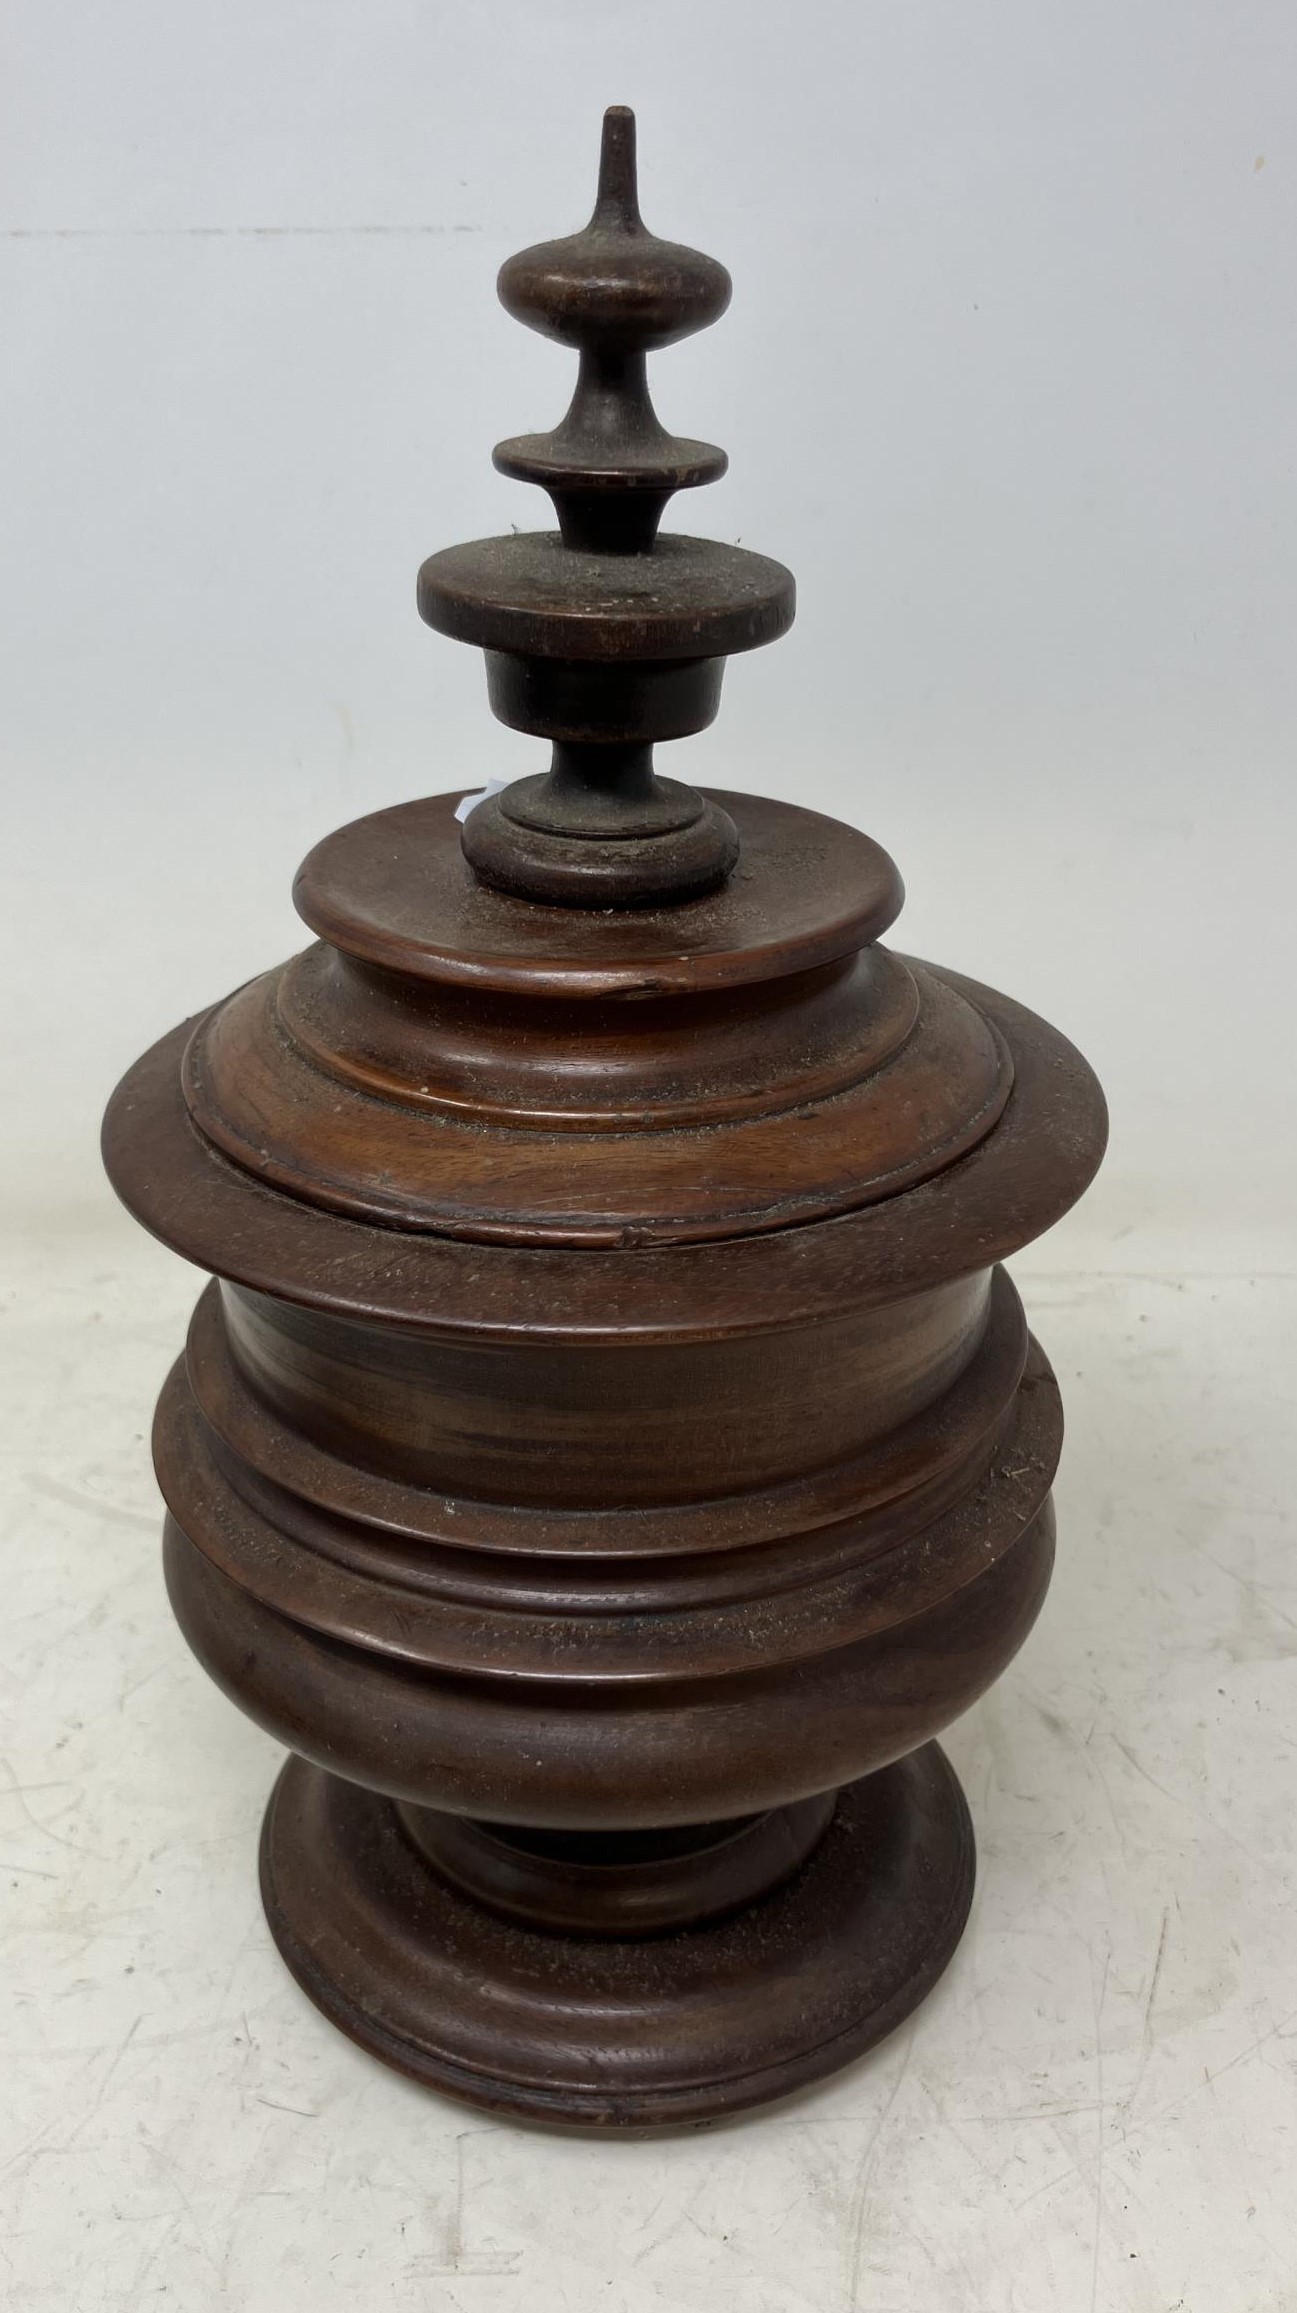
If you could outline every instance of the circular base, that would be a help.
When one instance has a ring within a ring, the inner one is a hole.
[[[530,1929],[493,1914],[442,1880],[413,1848],[390,1801],[291,1758],[270,1799],[262,1841],[262,1893],[272,1931],[285,1961],[313,2001],[357,2042],[404,2073],[484,2108],[553,2124],[633,2129],[704,2120],[774,2098],[838,2068],[882,2038],[919,2004],[950,1958],[966,1920],[975,1873],[971,1826],[960,1787],[938,1746],[934,1744],[842,1790],[826,1834],[797,1873],[767,1896],[721,1921],[644,1940],[587,1940]]]

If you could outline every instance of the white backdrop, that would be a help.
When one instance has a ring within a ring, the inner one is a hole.
[[[5,2313],[369,2313],[866,2313],[1292,2313],[1297,2221],[1278,2148],[1297,2134],[1292,1348],[1297,1286],[1291,1219],[1297,383],[1297,11],[1284,0],[139,0],[5,0],[0,79],[0,731],[5,749],[0,1233],[0,1375],[0,1866],[0,1966],[11,2001],[0,2110]],[[395,799],[531,767],[540,750],[490,720],[479,657],[419,625],[413,575],[433,547],[550,517],[543,497],[492,475],[492,441],[560,415],[572,363],[506,319],[492,285],[506,253],[584,221],[605,103],[638,107],[646,218],[726,260],[737,288],[725,321],[654,365],[663,418],[731,449],[732,474],[675,518],[789,561],[802,605],[790,638],[731,667],[720,723],[665,766],[806,801],[865,825],[894,851],[912,889],[900,939],[1034,1002],[1084,1045],[1112,1095],[1115,1142],[1096,1189],[1032,1256],[1028,1296],[1068,1402],[1056,1591],[1027,1649],[949,1739],[978,1823],[978,1910],[956,1961],[909,2028],[811,2095],[746,2127],[602,2149],[493,2125],[379,2070],[301,1999],[264,1934],[252,1857],[278,1750],[204,1679],[172,1626],[155,1560],[159,1510],[143,1433],[197,1282],[117,1211],[97,1169],[97,1118],[115,1078],[149,1039],[303,939],[287,895],[298,858],[331,825]]]
[[[287,894],[298,857],[329,825],[393,799],[532,766],[538,747],[492,724],[477,655],[428,634],[412,608],[415,566],[436,545],[549,517],[544,499],[491,473],[493,440],[558,418],[571,361],[505,318],[492,288],[503,255],[584,220],[604,103],[638,107],[646,218],[726,260],[737,284],[729,317],[655,365],[665,420],[730,447],[732,474],[676,518],[787,559],[801,585],[794,635],[732,668],[720,724],[666,767],[803,800],[864,824],[896,853],[911,889],[901,943],[1000,983],[1052,1015],[1094,1058],[1116,1111],[1110,1166],[1062,1245],[1091,1263],[1246,1266],[1286,1210],[1295,1100],[1290,1049],[1297,550],[1294,493],[1295,18],[1287,0],[916,0],[902,8],[858,0],[494,0],[10,0],[2,100],[4,727],[9,834],[1,928],[14,953],[1,1033],[13,1079],[9,1204],[87,1208],[100,1198],[94,1127],[119,1069],[171,1021],[284,954],[301,936]]]

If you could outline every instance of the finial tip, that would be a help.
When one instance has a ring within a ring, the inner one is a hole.
[[[595,219],[630,227],[641,222],[638,204],[636,150],[636,125],[634,111],[624,104],[607,107],[604,113]]]

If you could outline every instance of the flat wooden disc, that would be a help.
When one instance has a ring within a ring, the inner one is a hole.
[[[769,642],[787,631],[795,611],[795,585],[791,572],[779,562],[739,547],[677,533],[660,534],[651,552],[613,556],[576,549],[555,533],[511,533],[449,547],[425,560],[417,579],[420,616],[437,631],[486,649],[575,660],[664,661],[728,656]]]
[[[311,930],[350,956],[418,979],[504,993],[578,1000],[608,996],[636,1001],[756,983],[811,969],[850,954],[884,934],[899,913],[905,893],[895,863],[873,839],[820,813],[764,798],[707,790],[735,821],[742,844],[738,866],[724,886],[691,902],[621,912],[548,906],[507,895],[479,882],[463,857],[454,793],[425,798],[369,815],[330,834],[310,851],[294,882],[294,903]]]

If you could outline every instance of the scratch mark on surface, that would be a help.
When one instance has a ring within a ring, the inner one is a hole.
[[[19,2146],[0,2163],[0,2174],[5,2173],[10,2168],[26,2160],[29,2156],[33,2155],[57,2126],[59,2114],[49,2120],[24,2143]]]
[[[1134,2142],[1162,2123],[1172,2113],[1213,2085],[1217,2080],[1254,2055],[1273,2039],[1283,2037],[1297,2021],[1297,2009],[1282,2018],[1215,2070],[1205,2071],[1202,2079],[1133,2127],[1122,2132],[1123,2145]],[[1087,2169],[1087,2162],[1083,2158],[1070,2162],[1060,2171],[1013,2204],[1015,2214],[1019,2214],[1032,2202]]]
[[[137,2015],[110,2058],[92,2099],[60,2144],[50,2149],[61,2155],[69,2150],[100,2109],[116,2071],[138,2031],[143,2017]],[[63,2114],[56,2114],[24,2144],[18,2147],[0,2166],[1,2173],[35,2155],[58,2126]]]
[[[112,2080],[121,2062],[134,2039],[142,2021],[142,2016],[137,2014],[115,2051],[98,2085],[91,2103],[67,2140],[69,2145],[101,2108]]]
[[[1171,1907],[1169,1903],[1163,1907],[1159,1936],[1143,2013],[1140,2057],[1134,2079],[1120,2102],[1122,2113],[1129,2115],[1138,2096],[1149,2067],[1155,2043],[1152,2019],[1167,1943]]]
[[[39,1472],[31,1472],[26,1479],[34,1492],[70,1507],[137,1529],[142,1528],[152,1534],[158,1526],[158,1514],[153,1511],[136,1511],[81,1491]]]
[[[859,2301],[859,2289],[864,2257],[865,2225],[869,2186],[881,2142],[883,2130],[897,2101],[907,2076],[913,2051],[917,2027],[915,2022],[908,2032],[901,2063],[896,2078],[864,2150],[853,2202],[851,2221],[851,2261],[848,2288],[848,2313],[854,2313]]]
[[[1161,1796],[1181,1805],[1185,1804],[1183,1797],[1156,1779],[1143,1765],[1137,1756],[1121,1738],[1113,1734],[1111,1740],[1137,1774]]]
[[[152,2245],[144,2251],[141,2261],[132,2277],[129,2293],[129,2302],[139,2303],[143,2283],[158,2260],[170,2245],[184,2220],[184,2211],[179,2209],[171,2213],[159,2235]]]
[[[1169,1905],[1163,1908],[1162,1922],[1149,1991],[1145,2005],[1144,2028],[1146,2036],[1150,2034],[1152,2013],[1157,1992],[1165,1954],[1169,1924]]]
[[[164,1667],[161,1663],[155,1666],[123,1687],[117,1699],[116,1709],[122,1713],[127,1702],[138,1692],[161,1674]]]
[[[1202,2080],[1163,2107],[1146,2122],[1140,2124],[1140,2133],[1158,2124],[1173,2111],[1214,2084],[1220,2078],[1257,2053],[1273,2039],[1284,2036],[1290,2025],[1297,2021],[1297,2009],[1262,2033],[1237,2054],[1215,2069],[1205,2071]]]
[[[1161,1782],[1149,1772],[1124,1742],[1114,1734],[1111,1740],[1143,1780],[1162,1797],[1180,1808],[1185,1809],[1204,1822],[1220,1837],[1236,1847],[1253,1861],[1259,1860],[1253,1849],[1235,1832],[1194,1799]]]
[[[8,1778],[12,1795],[17,1799],[22,1812],[33,1829],[73,1853],[96,1860],[105,1860],[93,1851],[68,1838],[37,1818],[27,1802],[26,1788],[20,1781],[9,1758],[3,1755],[0,1759],[0,1767]],[[31,1785],[32,1789],[55,1787],[54,1785]]]
[[[1094,2008],[1095,2034],[1096,2110],[1096,2159],[1094,2192],[1095,2198],[1090,2313],[1096,2313],[1102,2231],[1103,2203],[1104,2131],[1105,2122],[1103,2066],[1103,2010],[1112,1955],[1110,1947],[1105,1953],[1103,1972]]]
[[[1291,1629],[1297,1632],[1297,1620],[1280,1608],[1269,1591],[1262,1592],[1262,1588],[1255,1579],[1244,1574],[1201,1548],[1198,1554],[1218,1572],[1241,1589],[1255,1611],[1261,1614],[1263,1607]]]
[[[477,2129],[460,2132],[456,2138],[456,2173],[455,2196],[448,2228],[445,2260],[438,2263],[421,2257],[406,2268],[409,2277],[515,2277],[519,2270],[520,2252],[468,2252],[465,2247],[465,2177],[464,2146],[469,2139],[488,2132]]]
[[[221,2268],[212,2252],[189,2195],[177,2164],[155,2143],[145,2136],[143,2140],[145,2150],[167,2180],[180,2203],[196,2246],[220,2285],[222,2278]]]

